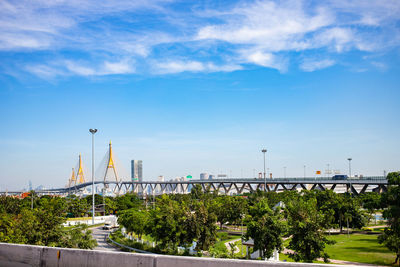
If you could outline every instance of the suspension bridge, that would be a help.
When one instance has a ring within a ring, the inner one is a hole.
[[[315,177],[271,178],[266,179],[258,178],[238,178],[203,180],[196,180],[189,178],[185,180],[174,180],[162,182],[158,181],[137,181],[119,175],[111,141],[110,141],[106,155],[100,165],[97,177],[101,177],[101,180],[96,179],[93,183],[98,186],[102,186],[101,192],[117,195],[132,192],[138,193],[143,196],[150,195],[189,193],[194,186],[200,185],[203,191],[216,192],[223,194],[242,194],[248,192],[250,193],[258,190],[278,192],[285,190],[333,190],[337,192],[350,192],[356,195],[371,191],[380,192],[386,192],[388,183],[386,177],[382,176],[361,177],[356,179],[335,180],[329,177],[313,178]],[[92,182],[85,179],[85,175],[82,157],[80,153],[78,160],[77,166],[72,168],[72,172],[66,186],[61,188],[56,188],[34,191],[38,194],[63,195],[74,194],[83,195],[87,194],[92,186]],[[2,191],[0,195],[10,195],[21,194],[21,191]]]

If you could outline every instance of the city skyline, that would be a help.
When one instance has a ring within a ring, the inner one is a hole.
[[[155,180],[162,174],[167,180],[191,174],[196,178],[201,172],[249,177],[263,171],[263,157],[261,149],[266,148],[266,166],[275,177],[290,176],[302,177],[305,164],[307,177],[317,170],[338,169],[346,175],[348,171],[348,158],[352,158],[352,174],[383,175],[383,171],[399,171],[400,154],[399,125],[400,73],[400,5],[398,1],[386,0],[378,2],[356,1],[217,1],[189,3],[174,1],[108,1],[104,3],[84,1],[1,2],[0,9],[0,112],[2,119],[0,135],[0,190],[24,188],[32,181],[33,186],[59,187],[66,185],[80,152],[86,169],[85,178],[90,178],[91,138],[88,128],[94,127],[99,130],[95,137],[95,168],[103,159],[112,138],[114,151],[129,181],[130,159],[141,159],[145,165],[144,180]]]

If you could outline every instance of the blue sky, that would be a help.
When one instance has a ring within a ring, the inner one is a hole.
[[[316,170],[324,170],[328,167],[347,174],[347,158],[352,157],[353,174],[382,175],[384,171],[399,170],[400,90],[400,3],[395,1],[169,1],[1,1],[0,6],[0,112],[2,119],[0,135],[0,190],[26,188],[30,179],[34,186],[41,184],[51,187],[64,186],[81,152],[86,166],[86,177],[90,178],[91,142],[88,128],[99,128],[96,138],[96,162],[101,162],[111,139],[123,175],[128,176],[131,159],[143,159],[145,180],[153,180],[162,174],[168,179],[189,174],[199,178],[199,172],[224,173],[236,177],[251,177],[263,168],[261,148],[267,148],[267,165],[275,177],[282,177],[285,166],[287,176],[302,176],[305,164],[307,176],[313,176]]]

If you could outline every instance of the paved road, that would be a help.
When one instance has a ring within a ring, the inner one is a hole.
[[[98,245],[94,250],[113,251],[120,251],[120,250],[109,244],[105,241],[106,236],[109,232],[110,234],[110,230],[103,230],[101,225],[97,227],[91,228],[93,238],[97,240]]]

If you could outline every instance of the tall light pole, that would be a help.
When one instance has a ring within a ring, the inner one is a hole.
[[[351,177],[351,162],[352,158],[348,158],[347,160],[349,161],[349,177]]]
[[[304,171],[304,179],[306,176],[306,165],[303,165]]]
[[[286,180],[286,167],[287,166],[283,167],[284,171],[284,177]]]
[[[266,155],[267,149],[262,149],[261,152],[263,153],[264,159],[264,173],[263,171],[264,177],[264,191],[266,191]]]
[[[92,225],[94,225],[95,208],[95,204],[94,187],[94,136],[97,131],[97,129],[89,129],[89,131],[92,135]]]

